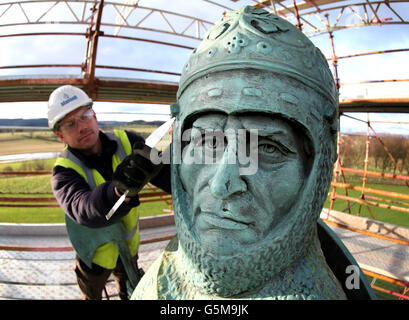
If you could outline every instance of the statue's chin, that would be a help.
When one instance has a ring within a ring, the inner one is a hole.
[[[231,245],[232,241],[229,241],[229,243],[226,241],[223,242],[223,237],[221,237],[217,231],[215,232],[210,231],[201,237],[200,242],[201,251],[206,252],[210,255],[216,258],[223,259],[227,256],[234,255],[236,246]],[[199,245],[195,246],[199,248]]]
[[[283,251],[290,249],[285,247],[291,242],[285,240],[288,236],[281,234],[281,239],[280,243],[275,243],[272,232],[263,240],[240,246],[232,246],[233,241],[226,238],[220,230],[207,233],[205,237],[199,241],[185,228],[182,229],[186,229],[178,234],[180,247],[181,246],[184,263],[186,279],[200,290],[209,294],[214,294],[225,297],[229,297],[253,290],[261,286],[271,279],[285,266],[289,264],[294,257],[278,254]]]
[[[256,234],[254,230],[249,227],[236,230],[220,228],[216,228],[208,229],[204,231],[200,231],[198,237],[201,250],[210,254],[216,258],[220,258],[229,257],[237,255],[241,255],[254,247],[262,240],[262,236]]]

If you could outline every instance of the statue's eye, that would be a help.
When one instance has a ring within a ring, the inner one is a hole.
[[[279,154],[284,156],[288,154],[289,150],[285,147],[284,146],[279,144],[280,143],[267,142],[261,141],[259,144],[259,152],[268,155]]]
[[[286,147],[279,142],[268,139],[260,139],[258,147],[258,152],[260,161],[268,163],[281,163],[287,161],[288,157],[292,152]]]
[[[260,145],[259,146],[259,151],[261,151],[268,154],[271,154],[277,151],[278,151],[278,149],[275,145],[269,144],[262,144]]]
[[[205,144],[206,148],[215,149],[221,147],[222,143],[218,140],[221,140],[216,138],[216,137],[210,137],[205,140]]]

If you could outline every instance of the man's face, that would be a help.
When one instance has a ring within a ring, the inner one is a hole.
[[[97,119],[93,110],[88,107],[80,107],[65,116],[58,125],[56,133],[60,140],[72,148],[78,149],[87,154],[96,153],[99,143],[99,131]]]
[[[292,127],[283,120],[263,114],[241,115],[209,114],[197,118],[192,125],[191,138],[184,149],[179,174],[184,187],[190,198],[193,211],[189,213],[191,232],[196,234],[202,248],[216,254],[225,255],[233,254],[243,250],[243,246],[255,244],[263,239],[286,215],[297,199],[306,177],[305,170],[306,157],[302,149],[300,139]],[[258,131],[257,146],[251,146],[251,139],[246,139],[246,152],[257,152],[257,172],[245,176],[240,169],[243,165],[238,158],[238,145],[239,138],[232,133],[241,131]],[[195,163],[188,159],[195,152],[220,155],[215,163]],[[227,133],[222,144],[216,139],[206,139],[205,134],[206,130],[221,130]],[[202,133],[202,139],[196,139]],[[197,145],[197,141],[204,142]]]

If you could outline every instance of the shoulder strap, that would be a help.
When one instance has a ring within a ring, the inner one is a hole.
[[[63,158],[67,159],[71,161],[82,170],[91,189],[95,189],[96,185],[92,169],[88,168],[81,160],[70,151],[68,149],[64,149],[61,153],[60,157]],[[105,134],[107,135],[110,140],[112,140],[116,141],[117,145],[116,155],[117,155],[120,161],[122,161],[126,156],[126,154],[123,146],[120,139],[115,133],[111,132],[106,132]]]
[[[107,132],[105,133],[108,137],[108,138],[117,142],[117,148],[116,153],[120,160],[121,162],[126,156],[126,154],[124,148],[120,139],[114,132]]]
[[[61,153],[60,157],[68,159],[71,161],[81,169],[84,173],[86,177],[86,179],[91,189],[95,189],[96,185],[93,174],[92,169],[91,169],[84,165],[82,161],[80,161],[78,157],[73,154],[72,152],[67,149],[66,149]]]

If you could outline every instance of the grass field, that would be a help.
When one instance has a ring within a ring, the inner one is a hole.
[[[4,176],[0,178],[0,196],[4,197],[9,196],[19,197],[23,196],[38,197],[53,197],[51,186],[51,177],[50,173],[45,175],[33,176]],[[64,212],[59,208],[49,208],[45,207],[35,208],[5,207],[0,207],[0,222],[15,223],[59,223],[64,222]],[[169,209],[165,202],[161,201],[155,202],[142,203],[139,207],[140,217],[164,214],[163,209]],[[2,202],[2,204],[7,204],[7,202]]]
[[[49,131],[37,131],[35,132],[17,132],[13,133],[9,132],[0,132],[0,155],[9,155],[26,153],[49,152],[58,152],[63,150],[64,144],[60,142],[53,132]],[[53,159],[46,159],[44,160],[27,161],[11,163],[0,163],[0,171],[16,171],[51,170],[55,160]],[[157,127],[154,126],[145,125],[137,127],[127,126],[120,127],[123,129],[136,132],[145,138]],[[166,134],[158,144],[156,147],[159,151],[165,149],[170,143],[171,139],[169,134]]]
[[[63,150],[63,144],[55,137],[54,133],[47,131],[38,131],[30,133],[22,132],[11,133],[0,132],[0,155],[42,152],[57,152]],[[0,176],[0,196],[23,196],[21,195],[53,197],[50,182],[50,175],[28,176]],[[59,223],[64,222],[64,212],[59,208],[26,208],[0,207],[0,222],[21,223]],[[46,159],[42,160],[35,160],[11,163],[0,163],[0,171],[19,171],[52,170],[55,159]],[[170,209],[164,201],[143,203],[139,207],[140,217],[164,214],[163,209]],[[137,132],[146,138],[156,127],[150,126],[131,127],[127,126],[122,128],[124,129]],[[170,142],[170,135],[165,136],[157,147],[159,149],[165,148]]]
[[[57,207],[58,208],[20,208],[0,207],[0,223],[64,223],[64,213],[61,208]],[[138,208],[138,210],[140,217],[154,216],[157,215],[166,214],[162,209],[169,209],[165,202],[161,201],[162,202],[156,202],[142,203]],[[49,194],[44,196],[50,196]]]
[[[60,151],[63,147],[63,145],[54,134],[53,132],[49,131],[38,131],[34,132],[17,132],[13,133],[9,132],[0,132],[0,155],[20,154],[24,153],[47,152],[56,152]]]
[[[409,228],[409,213],[386,209],[374,206],[370,206],[371,211],[376,220],[378,220],[402,226]],[[369,188],[399,193],[409,195],[409,188],[405,185],[370,184],[367,184],[366,187]],[[365,205],[360,208],[360,204],[356,203],[350,202],[351,207],[350,208],[352,214],[357,215],[360,209],[360,216],[366,217],[372,219],[369,211]],[[348,206],[346,200],[337,199],[334,203],[334,210],[350,213],[346,209]],[[362,194],[358,191],[348,189],[348,196],[357,198]],[[325,209],[330,207],[330,198],[328,197],[324,205]],[[345,195],[344,189],[337,188],[337,194]],[[394,204],[392,205],[404,208],[409,208],[408,206]],[[390,197],[384,197],[385,199],[398,200]],[[329,191],[332,192],[332,186]],[[408,201],[405,202],[409,205]]]

